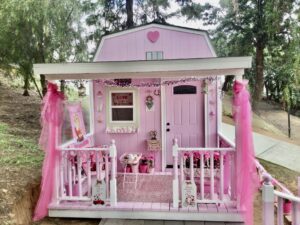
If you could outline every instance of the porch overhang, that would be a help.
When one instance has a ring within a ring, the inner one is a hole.
[[[64,63],[42,64],[34,64],[34,73],[37,75],[45,75],[47,80],[54,80],[93,79],[125,78],[157,78],[180,77],[188,77],[211,76],[234,75],[240,76],[244,74],[244,69],[251,67],[252,57],[214,57],[212,58],[186,59],[178,59],[154,61],[134,61],[102,62],[80,63]]]

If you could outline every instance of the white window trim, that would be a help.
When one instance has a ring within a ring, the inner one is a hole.
[[[126,90],[110,90],[109,93],[109,101],[108,105],[109,109],[109,122],[112,124],[118,124],[135,123],[136,121],[136,95],[135,90],[128,90],[124,89]],[[123,105],[125,106],[113,106],[112,103],[112,94],[114,93],[132,93],[133,97],[133,105],[131,106]],[[133,120],[129,120],[127,121],[123,120],[119,121],[113,121],[112,118],[112,109],[115,108],[132,108],[133,110]]]
[[[107,88],[107,125],[106,123],[107,128],[118,127],[127,127],[127,126],[139,128],[139,104],[138,91],[136,88],[108,87]],[[112,93],[132,93],[133,95],[133,105],[131,106],[113,106],[112,103]],[[113,121],[112,118],[112,109],[114,108],[132,108],[133,110],[133,120],[123,121]]]

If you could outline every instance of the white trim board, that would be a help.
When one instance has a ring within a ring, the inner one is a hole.
[[[216,212],[212,213],[206,212],[202,213],[196,212],[197,213],[185,212],[180,212],[176,211],[170,212],[145,211],[136,211],[138,212],[119,210],[104,210],[100,211],[96,210],[65,209],[49,209],[49,217],[54,217],[77,218],[107,218],[130,219],[142,219],[165,220],[178,220],[201,221],[209,221],[232,222],[244,222],[241,214],[236,212],[228,213]]]
[[[203,35],[214,57],[216,57],[216,54],[214,49],[212,45],[207,32],[206,31],[198,30],[191,28],[186,27],[181,27],[159,24],[151,23],[153,24],[149,24],[126,30],[104,36],[103,36],[99,45],[97,48],[96,54],[94,56],[93,61],[96,61],[96,56],[98,56],[101,50],[106,39],[110,39],[111,38],[121,36],[130,33],[132,33],[150,28],[156,28],[165,29],[169,30],[182,32],[200,35]]]
[[[45,75],[48,80],[63,79],[82,79],[119,78],[129,77],[142,78],[177,77],[189,76],[232,75],[240,76],[244,73],[244,69],[251,67],[252,57],[225,57],[223,58],[210,58],[188,59],[167,60],[153,61],[135,61],[113,62],[76,63],[39,64],[34,64],[34,73],[39,75],[41,74]]]

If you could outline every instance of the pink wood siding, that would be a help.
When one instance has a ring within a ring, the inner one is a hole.
[[[196,34],[185,32],[170,30],[166,28],[165,29],[152,27],[134,32],[106,39],[99,54],[95,57],[95,61],[120,61],[141,60],[145,60],[146,51],[163,51],[164,59],[196,58],[214,57],[204,36],[205,35]],[[148,40],[147,35],[148,31],[159,31],[160,35],[157,41],[153,43]]]
[[[151,130],[155,130],[158,132],[157,136],[159,140],[161,136],[161,125],[160,112],[161,114],[160,105],[160,97],[153,94],[154,90],[159,88],[139,88],[140,114],[140,121],[139,132],[132,134],[110,134],[106,133],[106,101],[105,96],[106,94],[104,88],[101,84],[94,82],[94,97],[95,101],[94,105],[95,121],[95,144],[98,145],[109,144],[111,139],[115,139],[116,143],[117,150],[118,156],[118,169],[120,172],[121,166],[120,168],[119,158],[124,152],[131,153],[138,152],[147,153],[146,148],[146,141],[149,137],[148,132]],[[145,97],[149,95],[148,90],[154,99],[154,111],[146,112]],[[99,104],[97,101],[96,93],[100,90],[103,94],[103,108],[102,112],[97,112],[97,108]],[[157,152],[155,156],[155,171],[161,171],[161,152]],[[99,124],[98,119],[101,113],[101,115],[103,122]]]

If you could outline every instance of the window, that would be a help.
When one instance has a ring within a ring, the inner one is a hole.
[[[134,119],[134,105],[133,101],[134,99],[134,95],[133,91],[130,91],[126,92],[111,92],[111,120],[112,122],[119,121],[133,121]]]
[[[146,52],[146,60],[163,60],[163,52],[161,51],[155,51],[151,52]]]
[[[181,86],[177,86],[173,88],[173,94],[195,94],[197,93],[197,89],[196,86],[188,85],[179,85]]]
[[[139,114],[138,109],[138,99],[137,101],[138,95],[137,90],[132,88],[116,88],[112,87],[108,89],[108,96],[107,100],[108,104],[107,111],[107,132],[112,133],[127,133],[132,133],[137,131],[138,125],[138,118]]]

